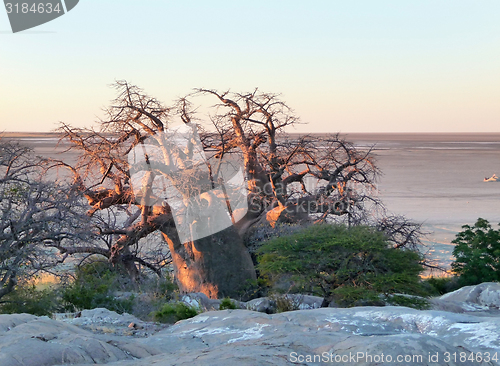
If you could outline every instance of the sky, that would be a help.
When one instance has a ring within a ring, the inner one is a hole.
[[[407,0],[297,1],[293,0],[211,1],[124,0],[116,1],[80,0],[79,5],[63,16],[33,29],[13,34],[5,11],[0,8],[0,131],[46,132],[55,129],[60,121],[79,127],[90,127],[114,97],[110,84],[121,78],[137,85],[167,105],[197,87],[245,92],[258,88],[262,91],[278,93],[305,123],[289,132],[500,132],[500,0]]]

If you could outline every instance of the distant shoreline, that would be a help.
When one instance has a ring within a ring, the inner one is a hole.
[[[351,141],[365,141],[369,142],[386,141],[416,141],[439,142],[500,142],[500,132],[488,133],[398,133],[339,133],[339,136]],[[29,139],[44,138],[59,138],[63,135],[58,132],[0,132],[0,137],[11,138],[25,138]],[[336,133],[289,133],[290,136],[296,137],[308,135],[314,136],[318,136],[336,135]]]
[[[11,138],[30,138],[45,137],[49,138],[54,137],[52,138],[57,138],[62,135],[61,133],[51,132],[0,132],[0,137]]]
[[[348,140],[353,140],[357,141],[361,140],[370,141],[404,141],[449,142],[500,142],[500,135],[499,131],[494,133],[340,133],[340,135]]]

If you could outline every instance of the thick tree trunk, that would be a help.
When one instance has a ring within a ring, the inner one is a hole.
[[[181,243],[175,229],[165,230],[163,235],[169,245],[173,261],[176,280],[181,292],[185,293],[192,292],[201,292],[214,299],[228,296],[234,298],[240,295],[248,281],[256,279],[255,270],[250,256],[235,228],[232,226],[213,235],[202,238],[193,242]]]

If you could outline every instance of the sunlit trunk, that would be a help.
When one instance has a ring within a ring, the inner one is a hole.
[[[172,256],[176,281],[182,293],[201,292],[214,299],[228,296],[236,298],[240,295],[249,281],[256,279],[255,270],[250,256],[235,228],[231,225],[229,228],[209,236],[193,241],[181,243],[175,229],[162,233],[168,243]]]

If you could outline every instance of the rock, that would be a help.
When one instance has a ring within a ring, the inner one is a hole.
[[[204,293],[189,293],[181,296],[181,301],[185,303],[186,305],[198,308],[204,311],[210,311],[219,310],[220,306],[222,300],[208,298]],[[229,299],[238,307],[244,309],[245,307],[245,303],[234,299]]]
[[[153,365],[157,366],[184,365],[288,365],[292,363],[304,365],[336,364],[347,365],[378,365],[383,364],[408,365],[495,365],[495,362],[476,359],[477,352],[490,352],[490,357],[495,354],[500,358],[500,319],[433,311],[423,311],[402,307],[364,307],[345,309],[326,308],[294,311],[270,315],[246,310],[229,310],[208,312],[180,322],[147,338],[138,338],[136,342],[157,350],[162,354],[133,361],[110,362],[109,366],[134,366]],[[458,358],[463,354],[465,362],[453,362],[455,352]],[[474,352],[474,361],[466,359]]]
[[[494,313],[498,313],[500,308],[500,283],[487,282],[474,286],[466,286],[458,290],[446,294],[431,300],[431,303],[434,309],[462,313],[473,312]]]
[[[466,286],[458,290],[441,296],[441,299],[451,301],[464,302],[470,304],[475,304],[481,307],[496,308],[496,309],[500,308],[500,283],[488,282],[473,286]]]
[[[229,310],[208,312],[177,323],[146,338],[118,337],[112,335],[94,334],[64,322],[24,315],[7,315],[0,319],[0,365],[48,366],[68,364],[96,364],[114,366],[140,366],[153,364],[157,366],[202,364],[207,365],[286,365],[294,362],[306,365],[317,365],[326,359],[335,361],[335,357],[356,357],[356,365],[379,365],[381,354],[394,360],[399,356],[412,356],[412,362],[402,362],[398,364],[429,365],[428,357],[432,355],[439,358],[438,365],[453,365],[457,363],[445,362],[445,352],[468,355],[472,352],[500,353],[500,319],[435,311],[422,311],[401,307],[360,307],[347,309],[325,308],[287,312],[272,315],[244,310]],[[120,319],[121,315],[95,311],[91,317],[82,311],[82,319],[89,321]],[[494,365],[492,362],[467,362],[459,365]],[[18,363],[14,355],[21,357],[22,363]]]
[[[271,314],[276,312],[276,303],[268,298],[266,297],[262,297],[264,298],[259,298],[246,302],[246,309],[248,310]]]
[[[220,300],[213,299],[209,299],[204,293],[190,293],[182,296],[180,300],[189,306],[198,308],[204,311],[218,310],[220,305]]]
[[[456,313],[465,313],[464,307],[464,303],[449,301],[442,300],[438,297],[439,298],[433,298],[429,301],[431,309],[434,310],[444,311]]]
[[[63,322],[79,326],[84,329],[97,333],[103,333],[129,336],[131,335],[144,337],[149,335],[164,327],[165,326],[156,325],[152,323],[146,323],[127,313],[119,314],[104,308],[98,308],[90,310],[84,310],[78,313],[81,315],[78,317],[73,317],[69,314],[54,314],[54,318]],[[135,326],[130,327],[131,323]]]
[[[323,298],[315,296],[296,294],[288,294],[279,296],[258,298],[244,303],[246,309],[249,310],[271,314],[284,310],[280,307],[285,307],[291,309],[301,310],[310,309],[315,309],[320,308],[323,302]]]
[[[90,310],[84,310],[80,312],[80,317],[75,317],[74,319],[68,318],[63,320],[76,325],[103,324],[110,324],[124,326],[128,326],[132,322],[138,324],[143,322],[132,315],[126,313],[118,314],[105,308],[97,308]]]
[[[158,354],[159,352],[147,346],[133,342],[122,340],[113,343],[79,327],[59,321],[52,320],[47,317],[40,317],[24,314],[15,314],[11,315],[0,315],[0,366],[49,366],[61,364],[82,364],[91,363],[106,364],[110,362],[122,360],[132,360]]]
[[[128,327],[128,328],[137,329],[141,327],[142,326],[137,325],[137,324],[133,322],[129,324]]]
[[[120,315],[105,309],[82,311],[80,318],[58,316],[59,321],[24,314],[0,315],[0,366],[57,366],[70,364],[119,366],[222,365],[287,365],[291,364],[310,365],[330,364],[351,365],[379,365],[383,364],[406,365],[499,365],[500,353],[500,317],[491,312],[496,309],[496,284],[483,284],[437,299],[437,303],[447,301],[463,308],[464,304],[475,304],[489,308],[488,316],[484,316],[485,310],[461,313],[432,310],[417,310],[404,307],[387,306],[383,307],[321,308],[269,314],[241,309],[205,312],[193,318],[180,321],[172,326],[161,326],[141,321],[128,314]],[[314,308],[319,302],[320,298],[292,297],[288,298]],[[265,308],[268,298],[260,298],[245,304]],[[150,332],[141,338],[135,334],[134,326],[142,326]],[[98,327],[106,327],[114,331],[107,333]],[[122,333],[116,329],[126,329],[129,333]]]
[[[321,297],[308,295],[294,294],[288,294],[283,297],[290,300],[294,306],[300,310],[315,309],[320,308],[323,302],[323,298]]]
[[[270,314],[279,311],[276,300],[279,298],[290,302],[289,305],[296,309],[313,309],[321,307],[323,300],[321,297],[297,294],[288,294],[272,298],[266,297],[259,298],[246,302],[230,299],[238,308],[267,313]],[[219,310],[220,306],[221,300],[209,299],[204,293],[190,293],[182,296],[180,301],[181,301],[187,305],[201,309],[204,311],[210,311]]]

